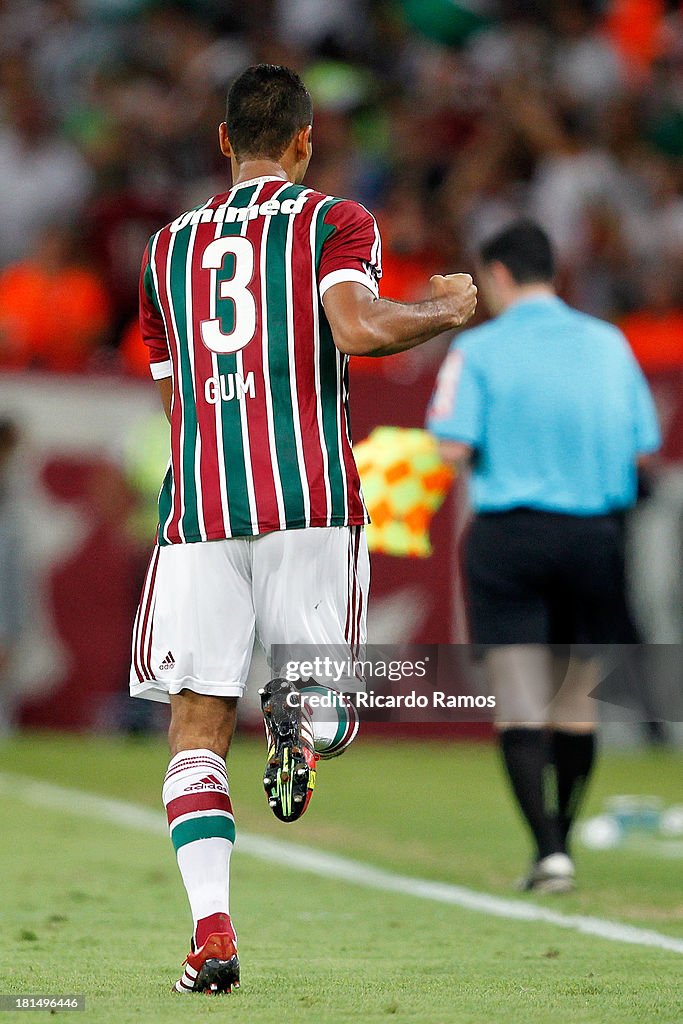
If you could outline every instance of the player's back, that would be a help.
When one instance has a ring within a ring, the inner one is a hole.
[[[380,271],[379,237],[373,217],[358,204],[325,195],[278,178],[267,177],[244,182],[193,211],[186,212],[151,238],[141,276],[141,320],[144,340],[149,344],[153,377],[172,376],[171,463],[160,496],[160,544],[253,535],[279,529],[364,523],[367,519],[351,449],[348,404],[347,358],[335,348],[321,301],[327,287],[344,280],[360,280],[375,291]]]

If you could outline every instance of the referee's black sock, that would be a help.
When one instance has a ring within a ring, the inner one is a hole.
[[[594,763],[596,750],[595,732],[577,733],[557,729],[552,732],[552,758],[555,764],[557,784],[558,817],[561,837],[565,843],[583,798]]]
[[[514,728],[500,730],[500,746],[507,771],[516,799],[534,837],[539,860],[554,853],[565,852],[556,812],[548,807],[546,796],[546,771],[551,762],[550,738],[546,730],[541,728]]]

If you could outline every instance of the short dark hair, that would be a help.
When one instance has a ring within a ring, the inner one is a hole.
[[[248,157],[278,159],[284,152],[296,133],[311,123],[313,115],[311,98],[300,77],[290,69],[281,65],[259,64],[247,68],[233,83],[228,93],[226,119],[228,136],[237,160]]]
[[[480,259],[485,265],[494,262],[500,262],[506,267],[517,284],[546,283],[552,281],[555,273],[555,262],[551,242],[545,231],[537,224],[529,220],[520,220],[513,223],[483,243],[480,249]]]

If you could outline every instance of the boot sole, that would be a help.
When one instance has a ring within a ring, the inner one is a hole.
[[[273,738],[274,746],[267,760],[264,772],[263,784],[269,805],[277,818],[284,822],[291,822],[300,818],[307,808],[315,785],[316,771],[310,767],[306,759],[300,734],[300,713],[298,708],[289,705],[286,700],[291,693],[298,693],[297,687],[285,680],[276,679],[268,683],[261,691],[262,710]]]

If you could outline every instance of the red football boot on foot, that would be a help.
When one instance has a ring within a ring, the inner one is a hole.
[[[210,935],[199,949],[195,950],[192,939],[192,950],[186,958],[183,975],[174,985],[174,991],[181,993],[200,992],[211,994],[229,993],[240,986],[239,963],[235,941],[234,933],[215,933]]]

